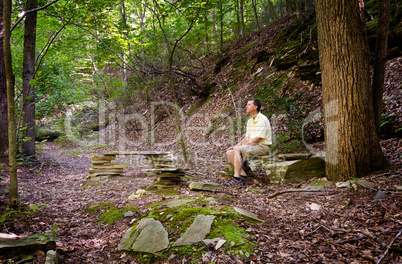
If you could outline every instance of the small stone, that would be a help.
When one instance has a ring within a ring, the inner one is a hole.
[[[130,211],[128,211],[124,213],[123,216],[126,217],[130,217],[134,216],[134,213]]]
[[[350,181],[346,181],[344,182],[336,182],[335,184],[337,188],[351,188],[351,183]]]
[[[307,204],[311,210],[316,211],[320,210],[321,209],[321,205],[320,205],[313,203],[307,203]]]
[[[374,201],[375,202],[376,202],[385,197],[386,195],[383,191],[379,190],[376,195]]]
[[[252,219],[260,222],[264,222],[263,220],[258,217],[259,216],[255,214],[244,209],[237,207],[233,207],[234,210],[241,215],[245,216]]]
[[[48,250],[46,254],[46,257],[45,264],[58,264],[60,263],[60,259],[58,253],[54,250]]]

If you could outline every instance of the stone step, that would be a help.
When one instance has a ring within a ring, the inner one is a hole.
[[[95,169],[121,169],[126,168],[130,165],[129,164],[123,163],[109,163],[111,164],[95,165],[90,165],[90,168]]]
[[[313,155],[309,153],[292,153],[290,154],[279,154],[276,156],[280,159],[289,160],[299,160],[304,159],[302,160],[308,159]]]

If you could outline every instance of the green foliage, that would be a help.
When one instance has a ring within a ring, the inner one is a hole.
[[[260,100],[265,108],[262,112],[269,117],[281,115],[288,117],[284,123],[277,124],[277,126],[286,127],[286,129],[282,129],[275,137],[275,143],[273,146],[273,150],[278,150],[284,153],[289,153],[299,151],[303,144],[299,141],[302,139],[302,121],[305,115],[298,105],[296,96],[298,95],[291,92],[293,86],[288,77],[285,74],[272,77],[275,81],[271,84],[265,84],[259,87],[256,91],[257,93],[256,98]],[[294,94],[291,96],[286,94]]]
[[[23,217],[35,215],[38,211],[42,210],[47,206],[49,205],[43,203],[38,205],[32,204],[28,206],[30,207],[24,207],[22,206],[18,209],[20,210],[13,210],[6,212],[2,215],[0,217],[0,224],[3,224],[9,217],[13,217],[11,218],[16,219],[20,217]]]
[[[381,115],[382,117],[380,125],[380,127],[383,127],[384,126],[396,118],[398,116],[394,113],[392,114],[383,114]]]
[[[0,216],[0,224],[3,224],[6,220],[11,214],[19,213],[21,211],[16,210],[13,210],[9,211]]]

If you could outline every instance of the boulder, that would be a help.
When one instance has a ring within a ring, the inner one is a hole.
[[[129,228],[124,235],[118,246],[118,250],[132,251],[141,252],[154,253],[167,248],[169,244],[168,236],[167,232],[160,222],[152,218],[144,218],[139,222],[138,226]]]
[[[251,161],[249,166],[253,169],[260,167],[264,169],[269,180],[273,184],[294,183],[301,182],[308,179],[315,178],[313,177],[320,178],[325,177],[325,160],[321,157],[312,157],[296,160],[288,160],[276,162],[270,162],[262,160]]]

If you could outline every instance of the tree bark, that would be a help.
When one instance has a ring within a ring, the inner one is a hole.
[[[34,78],[35,72],[35,59],[36,37],[37,11],[33,12],[29,12],[26,16],[25,20],[24,37],[23,66],[23,72],[22,76],[23,82],[23,113],[24,111],[23,122],[26,127],[24,131],[24,135],[27,139],[24,144],[24,151],[26,155],[31,156],[35,155],[35,87],[29,83]],[[38,4],[37,0],[28,0],[26,4],[26,10],[36,9]]]
[[[244,0],[239,0],[239,4],[240,4],[239,8],[240,16],[241,37],[244,38],[245,36],[245,30],[244,13]]]
[[[15,205],[18,203],[18,193],[17,170],[17,159],[16,161],[17,146],[15,120],[14,95],[14,77],[12,69],[11,46],[11,0],[3,0],[3,24],[4,28],[3,37],[3,44],[4,60],[7,86],[8,126],[9,152],[9,165],[10,187],[9,194],[10,204]]]
[[[380,131],[381,117],[383,106],[383,93],[384,89],[385,69],[387,49],[390,13],[390,0],[379,0],[379,8],[378,21],[376,43],[374,68],[372,88],[373,90],[373,101],[375,117],[375,124],[377,131],[378,136],[380,136]]]
[[[223,54],[223,19],[224,15],[223,6],[223,0],[221,0],[219,1],[220,15],[220,43],[219,48],[220,50],[220,54]]]
[[[254,14],[256,21],[256,28],[258,32],[260,31],[259,22],[257,10],[257,2],[256,0],[252,0],[252,5]]]
[[[316,0],[317,23],[320,66],[321,64],[324,112],[326,174],[329,180],[339,181],[355,177],[361,177],[384,167],[384,158],[380,147],[374,120],[373,98],[370,80],[369,51],[365,25],[361,18],[358,0]]]
[[[302,24],[304,23],[304,19],[300,6],[299,0],[295,0],[295,7],[297,15],[297,19],[301,25]]]
[[[3,47],[3,38],[1,38],[0,41],[0,98],[0,155],[4,154],[8,147],[8,131],[7,110],[7,86],[6,81],[4,60]],[[4,1],[0,0],[0,35],[3,35],[3,2]]]

